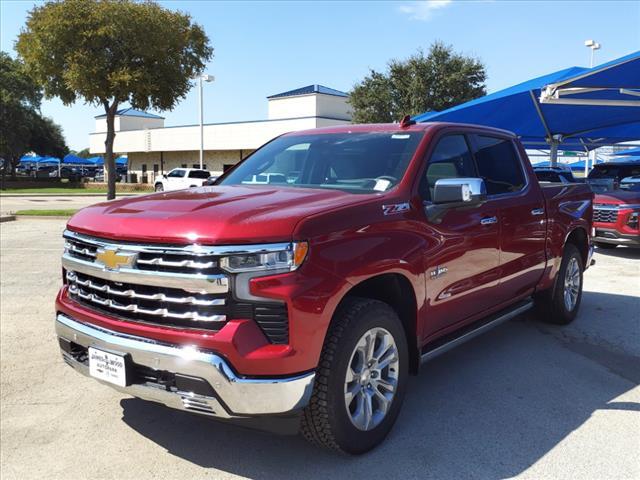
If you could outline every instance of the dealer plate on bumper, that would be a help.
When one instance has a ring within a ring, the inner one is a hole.
[[[126,368],[125,357],[107,352],[90,347],[88,348],[89,360],[89,367],[90,375],[96,378],[122,387],[126,386]]]

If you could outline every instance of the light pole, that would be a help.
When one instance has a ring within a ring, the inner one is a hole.
[[[200,138],[200,142],[199,159],[200,169],[203,169],[204,146],[203,125],[203,81],[210,82],[214,81],[215,77],[211,75],[206,74],[196,75],[195,79],[197,77],[199,84],[199,116]]]
[[[585,41],[585,46],[591,50],[590,61],[590,67],[591,69],[594,65],[594,56],[595,50],[599,50],[602,46],[600,44],[591,39]]]
[[[590,68],[593,68],[594,64],[594,57],[595,51],[600,49],[601,45],[593,40],[592,39],[584,41],[585,46],[591,50],[590,59]],[[590,152],[588,152],[585,163],[585,171],[584,169],[585,179],[588,175],[589,171],[589,161],[592,160],[592,166],[595,165],[596,159],[596,154],[595,149]]]

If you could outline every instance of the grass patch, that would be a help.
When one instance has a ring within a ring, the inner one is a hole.
[[[41,210],[35,209],[28,209],[26,210],[19,210],[14,213],[17,216],[52,216],[69,217],[76,213],[79,209],[45,209]]]
[[[7,194],[55,194],[76,195],[80,195],[97,193],[106,195],[107,190],[103,188],[75,188],[53,187],[45,187],[41,188],[9,188],[0,190],[0,195]]]

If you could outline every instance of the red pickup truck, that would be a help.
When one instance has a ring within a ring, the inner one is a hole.
[[[395,423],[406,391],[408,375],[418,373],[421,363],[537,305],[544,320],[558,324],[571,323],[580,307],[583,272],[591,262],[592,192],[586,184],[547,184],[541,187],[517,138],[509,132],[468,125],[435,123],[415,124],[406,120],[399,124],[342,126],[287,134],[272,140],[220,178],[215,186],[160,193],[98,204],[79,211],[68,223],[62,260],[64,284],[56,299],[56,329],[64,360],[76,370],[128,394],[198,414],[237,420],[273,418],[295,419],[304,437],[319,445],[347,453],[363,453],[381,442]],[[255,177],[268,174],[269,184],[255,184]]]

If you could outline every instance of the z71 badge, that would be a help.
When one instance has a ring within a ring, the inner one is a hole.
[[[384,215],[389,215],[396,214],[408,211],[410,208],[410,204],[407,202],[403,203],[387,205],[383,205],[382,207]]]

